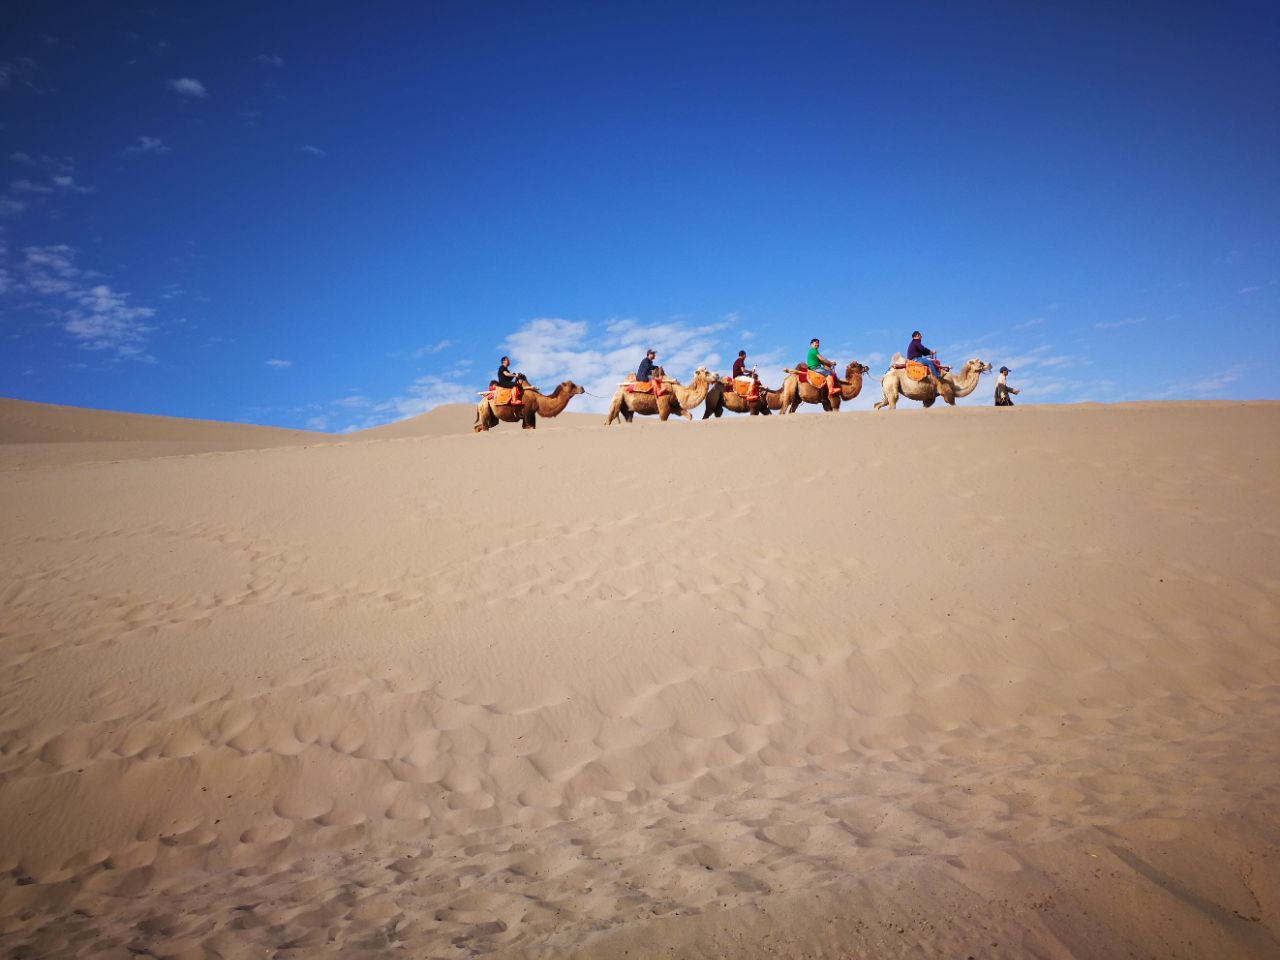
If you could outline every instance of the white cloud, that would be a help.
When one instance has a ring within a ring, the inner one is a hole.
[[[258,54],[255,58],[255,61],[262,64],[279,68],[284,66],[284,62],[283,58],[277,55]]]
[[[153,308],[130,305],[130,293],[113,290],[108,284],[90,282],[98,276],[77,266],[75,249],[63,244],[25,247],[16,275],[9,275],[1,290],[20,293],[60,324],[62,329],[83,349],[112,353],[116,359],[133,359],[152,362],[153,358],[146,353],[147,336],[153,329],[145,322],[155,315]]]
[[[78,306],[65,311],[63,328],[80,342],[85,349],[110,351],[122,358],[151,360],[144,352],[145,336],[150,330],[142,321],[153,316],[155,312],[152,308],[127,306],[129,294],[116,292],[106,285],[98,285],[86,291],[70,291]]]
[[[294,363],[290,360],[280,359],[269,359],[264,362],[268,366],[277,369],[283,369],[291,367]]]
[[[1136,318],[1126,318],[1121,320],[1108,322],[1098,322],[1093,325],[1097,329],[1113,329],[1140,324],[1145,322],[1146,317],[1138,317]]]
[[[438,341],[434,344],[426,345],[415,350],[409,354],[411,359],[420,359],[426,356],[440,352],[453,345],[454,341],[446,339]]]
[[[0,197],[0,216],[16,216],[22,213],[26,208],[26,203],[7,197]]]
[[[186,77],[170,80],[167,85],[175,91],[184,95],[202,98],[207,96],[207,91],[204,85],[198,79]]]
[[[327,152],[313,145],[308,144],[301,147],[300,151],[309,155],[319,157],[323,157],[327,156]]]
[[[0,90],[9,90],[16,86],[24,86],[33,90],[38,90],[34,78],[38,68],[36,62],[30,58],[22,57],[14,61],[0,61]]]
[[[454,403],[474,403],[477,398],[477,388],[473,385],[458,383],[436,376],[424,376],[416,379],[406,390],[406,395],[398,397],[379,405],[377,409],[383,412],[394,412],[398,419],[419,415],[441,404]]]
[[[17,194],[46,194],[53,192],[53,187],[42,184],[38,184],[26,179],[12,180],[10,186],[11,192]]]
[[[88,193],[92,192],[93,188],[76,184],[74,178],[69,176],[55,176],[52,178],[54,183],[59,189],[70,192],[79,193]]]
[[[553,318],[538,318],[528,322],[504,340],[502,352],[511,356],[513,367],[525,373],[536,384],[548,390],[563,380],[571,379],[596,396],[575,401],[575,409],[603,411],[620,381],[636,368],[646,349],[651,347],[658,352],[658,361],[671,375],[687,378],[696,367],[705,365],[713,369],[721,362],[714,335],[728,326],[725,322],[699,326],[683,323],[642,324],[632,319],[617,319],[606,324],[604,334],[587,342],[589,326],[584,322]]]
[[[159,138],[147,136],[139,136],[136,143],[119,152],[121,156],[134,156],[146,154],[165,154],[171,152],[170,148],[163,143]]]
[[[1271,280],[1271,281],[1257,285],[1244,287],[1239,290],[1239,294],[1244,295],[1252,294],[1268,288],[1277,284],[1277,280]]]
[[[1016,325],[1011,329],[1020,330],[1031,328],[1036,326],[1043,325],[1047,320],[1043,317],[1037,317]]]

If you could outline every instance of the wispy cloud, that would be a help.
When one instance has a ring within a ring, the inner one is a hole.
[[[11,180],[10,187],[10,191],[15,194],[36,194],[43,193],[45,194],[53,192],[53,187],[45,184],[39,184],[27,179]]]
[[[52,179],[56,187],[63,191],[75,193],[89,193],[93,191],[92,187],[81,185],[76,183],[74,177],[68,175],[64,176],[54,176]]]
[[[310,144],[300,147],[301,152],[310,155],[318,157],[323,157],[327,156],[327,152],[320,148]]]
[[[454,341],[448,339],[444,339],[432,344],[423,346],[411,352],[409,355],[411,359],[420,359],[426,356],[438,353],[453,345]]]
[[[142,322],[153,316],[155,311],[146,307],[132,307],[128,305],[129,294],[116,292],[106,285],[99,285],[75,294],[76,306],[64,312],[64,328],[86,349],[108,351],[121,358],[154,361],[144,350],[147,333],[152,329]]]
[[[35,80],[38,69],[37,62],[24,56],[11,61],[0,61],[0,91],[23,87],[33,90],[39,90]]]
[[[278,68],[283,67],[284,63],[283,58],[277,55],[259,54],[255,57],[255,61],[261,64]]]
[[[1037,317],[1028,320],[1022,323],[1017,324],[1013,326],[1012,330],[1021,330],[1028,329],[1045,324],[1047,322],[1045,317]]]
[[[686,377],[698,366],[716,367],[722,360],[716,336],[729,326],[728,322],[699,325],[682,322],[645,324],[633,319],[616,319],[605,324],[603,333],[589,337],[589,325],[585,322],[554,318],[537,318],[526,323],[503,341],[503,353],[510,355],[514,366],[546,390],[563,380],[572,379],[598,398],[584,398],[578,409],[599,411],[605,409],[620,380],[635,369],[645,350],[651,347],[658,352],[658,360],[671,374]]]
[[[1094,324],[1095,329],[1103,330],[1120,328],[1130,326],[1137,325],[1145,322],[1146,317],[1137,317],[1135,318],[1127,318],[1115,321],[1106,321],[1098,322]]]
[[[1251,286],[1247,286],[1239,290],[1239,295],[1247,295],[1259,292],[1277,284],[1277,280],[1272,280],[1265,283]]]
[[[171,80],[167,83],[169,87],[180,94],[200,98],[208,96],[207,91],[203,83],[196,78],[184,77]]]
[[[172,150],[158,138],[147,136],[139,136],[136,143],[119,152],[121,156],[135,156],[147,154],[166,154]]]
[[[150,307],[131,305],[131,295],[98,281],[101,276],[76,265],[76,250],[63,244],[25,247],[17,269],[7,274],[7,279],[0,292],[22,295],[26,306],[34,307],[50,317],[82,348],[111,354],[116,359],[130,359],[153,362],[145,347],[152,328],[147,322],[156,312]]]
[[[291,367],[294,363],[290,360],[284,359],[269,359],[265,361],[265,365],[277,369],[283,369]]]

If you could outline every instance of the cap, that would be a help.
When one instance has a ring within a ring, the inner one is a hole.
[[[1011,373],[1010,369],[1006,366],[1001,366],[998,371],[1005,374]]]
[[[651,348],[646,351],[646,355],[649,356],[656,356],[656,352],[655,350]]]

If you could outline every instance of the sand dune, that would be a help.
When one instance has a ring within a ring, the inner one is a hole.
[[[599,415],[564,415],[552,429],[471,434],[465,406],[348,438],[106,462],[48,462],[0,473],[0,954],[8,956],[411,957],[1274,957],[1280,949],[1280,451],[1280,403],[945,409],[602,427]]]
[[[352,440],[405,439],[471,434],[475,420],[475,406],[468,404],[445,404],[432,409],[426,413],[389,424],[347,434],[347,438]],[[599,415],[566,410],[555,418],[538,418],[536,430],[598,425],[603,418]],[[519,425],[503,424],[496,428],[505,432],[520,429]]]
[[[328,438],[325,434],[252,425],[133,414],[59,406],[0,397],[0,470],[26,467],[108,460],[137,459],[318,443]]]

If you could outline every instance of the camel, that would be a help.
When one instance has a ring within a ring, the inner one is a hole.
[[[703,403],[710,387],[718,378],[717,374],[710,373],[703,367],[699,367],[687,387],[674,380],[667,380],[660,368],[657,374],[665,380],[667,385],[662,395],[656,398],[649,394],[627,392],[626,387],[619,387],[612,400],[605,424],[610,425],[620,416],[629,423],[635,414],[646,415],[656,415],[664,422],[673,412],[691,421],[690,410]]]
[[[499,405],[494,404],[485,396],[478,402],[474,432],[484,432],[501,422],[521,422],[523,429],[536,429],[536,416],[554,417],[563,411],[572,397],[584,393],[584,388],[570,381],[564,381],[550,394],[543,394],[533,387],[526,386],[524,390],[524,403],[518,406],[509,404]]]
[[[781,409],[781,391],[771,390],[761,385],[757,401],[750,402],[733,391],[731,382],[724,379],[717,379],[710,387],[705,399],[704,420],[712,416],[721,417],[725,409],[738,413],[748,413],[753,416],[758,415],[770,415],[771,411]]]
[[[828,397],[828,387],[814,388],[805,377],[803,381],[796,373],[789,373],[781,389],[781,414],[795,413],[801,402],[820,404],[825,411],[838,412],[841,402],[853,400],[861,393],[863,374],[869,372],[869,367],[854,360],[847,365],[843,378],[837,380],[839,391],[835,397]]]
[[[913,381],[908,377],[905,369],[898,368],[903,359],[901,354],[895,354],[890,368],[880,380],[884,399],[875,403],[874,408],[878,410],[884,408],[895,409],[899,396],[919,401],[927,408],[931,407],[940,395],[948,405],[954,406],[956,399],[969,395],[977,386],[981,374],[992,371],[992,365],[975,358],[966,361],[958,372],[945,372],[940,380],[929,373],[922,381]]]

